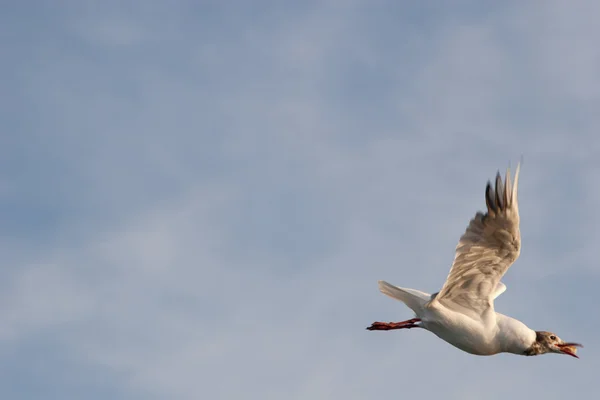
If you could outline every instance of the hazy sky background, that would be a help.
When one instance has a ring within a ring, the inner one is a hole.
[[[376,399],[385,398],[503,399],[597,397],[600,268],[598,264],[600,184],[600,3],[593,1],[434,1],[410,2],[357,0],[316,2],[216,1],[4,1],[0,14],[1,75],[0,198],[0,399]],[[520,192],[522,257],[503,279],[509,289],[495,302],[497,311],[519,318],[534,329],[554,331],[564,339],[584,342],[580,360],[558,355],[476,357],[457,350],[426,331],[369,332],[364,329],[374,320],[402,320],[413,316],[409,309],[377,292],[377,279],[432,292],[439,290],[453,260],[454,247],[472,215],[484,207],[484,186],[497,170],[514,164],[524,155]]]

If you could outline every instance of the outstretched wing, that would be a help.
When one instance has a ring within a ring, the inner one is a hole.
[[[495,190],[489,181],[485,193],[487,209],[487,214],[479,212],[474,217],[457,245],[454,261],[446,281],[440,292],[436,295],[435,300],[450,308],[459,309],[470,314],[482,315],[485,311],[493,307],[493,298],[502,277],[519,255],[521,246],[517,194],[518,180],[520,165],[516,169],[514,186],[511,186],[510,170],[507,170],[504,184],[499,172],[496,177]]]

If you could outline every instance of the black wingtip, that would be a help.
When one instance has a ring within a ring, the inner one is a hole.
[[[504,199],[504,186],[502,180],[502,178],[499,171],[498,171],[496,176],[495,187],[495,195],[496,205],[498,209],[503,210],[505,208]]]
[[[488,212],[497,213],[497,209],[496,205],[494,201],[495,194],[490,181],[488,181],[486,188],[486,204],[488,208]]]

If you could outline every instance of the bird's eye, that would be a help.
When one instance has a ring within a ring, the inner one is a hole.
[[[557,339],[556,336],[552,335],[550,337],[551,340],[556,340]]]

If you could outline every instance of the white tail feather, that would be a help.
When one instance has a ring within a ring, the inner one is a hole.
[[[378,281],[379,288],[382,293],[386,295],[402,302],[410,308],[419,316],[421,315],[425,304],[431,299],[431,295],[414,289],[401,288],[384,281]]]

